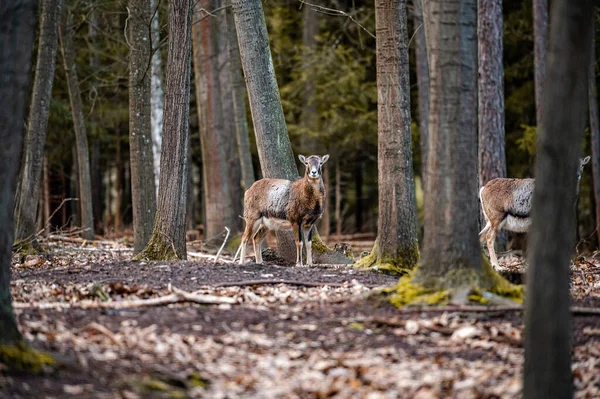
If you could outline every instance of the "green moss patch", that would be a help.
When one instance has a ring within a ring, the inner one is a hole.
[[[55,366],[55,360],[50,354],[36,350],[28,346],[25,343],[21,342],[14,345],[0,345],[0,362],[6,365],[9,369],[13,369],[37,374],[46,371],[54,366]]]
[[[132,258],[134,260],[143,260],[147,261],[158,260],[162,260],[166,261],[173,260],[179,260],[180,258],[175,251],[172,241],[166,239],[162,234],[158,233],[159,234],[153,234],[148,244],[144,250]]]
[[[357,268],[372,270],[394,275],[403,276],[410,272],[415,265],[414,263],[414,259],[419,259],[418,245],[416,243],[414,248],[402,250],[399,250],[396,257],[379,257],[378,254],[379,250],[377,241],[376,240],[372,251],[367,255],[362,257],[359,261],[354,264]]]

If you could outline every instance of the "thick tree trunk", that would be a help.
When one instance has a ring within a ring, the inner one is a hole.
[[[245,87],[243,78],[240,54],[233,12],[230,7],[226,10],[228,31],[229,49],[229,62],[232,79],[233,101],[233,107],[237,148],[240,162],[242,178],[242,185],[246,191],[255,181],[254,170],[252,162],[246,113]],[[227,4],[231,5],[231,0],[227,0]]]
[[[595,41],[592,39],[591,52],[591,60],[588,75],[588,96],[590,128],[592,159],[593,185],[593,191],[595,206],[596,232],[600,246],[600,128],[599,126],[600,122],[598,114],[598,104],[597,100],[595,58]]]
[[[132,201],[134,240],[134,255],[143,250],[148,243],[154,226],[154,219],[156,212],[156,192],[154,184],[152,131],[151,124],[151,75],[147,71],[152,48],[148,27],[151,17],[150,0],[129,0],[128,42],[130,46],[129,69],[129,129]]]
[[[166,260],[171,259],[186,259],[185,222],[187,187],[187,179],[189,135],[189,117],[191,58],[191,31],[192,9],[190,0],[169,2],[169,28],[167,69],[166,78],[162,152],[161,156],[159,193],[157,209],[153,233],[147,246],[136,258],[140,259]]]
[[[269,42],[261,0],[233,0],[232,3],[241,58],[250,104],[262,173],[263,177],[293,179],[299,177],[291,146],[282,107],[269,46]],[[278,236],[278,252],[289,261],[295,261],[296,249],[292,232],[279,232]],[[348,259],[339,253],[327,250],[320,254],[318,250],[314,255],[315,263],[349,263]],[[318,234],[314,234],[315,240],[319,240]]]
[[[421,163],[421,178],[423,191],[427,185],[428,136],[429,100],[429,76],[425,30],[422,12],[422,0],[413,0],[413,4],[415,37],[415,48],[416,70],[418,93],[419,127],[420,139]]]
[[[546,74],[546,67],[548,47],[548,0],[533,0],[534,46],[534,78],[535,88],[536,116],[537,126],[540,126],[542,115],[542,98],[544,85]]]
[[[205,191],[204,204],[206,211],[206,218],[204,222],[204,236],[205,240],[214,238],[224,232],[226,227],[233,229],[238,225],[234,204],[233,192],[234,181],[231,177],[230,164],[231,159],[230,146],[235,144],[235,140],[228,128],[233,128],[233,124],[225,124],[224,119],[223,106],[224,96],[220,80],[219,47],[218,43],[220,32],[218,26],[219,22],[214,17],[202,18],[205,14],[200,9],[210,9],[211,5],[210,0],[204,0],[197,3],[194,13],[194,19],[201,21],[193,26],[194,67],[201,141],[203,168],[203,178]]]
[[[427,170],[428,179],[426,191],[425,205],[423,261],[418,270],[417,281],[428,283],[438,280],[443,287],[464,284],[459,278],[443,279],[450,273],[460,273],[460,269],[482,276],[481,254],[477,238],[478,222],[477,177],[477,62],[477,0],[462,0],[450,3],[439,0],[425,0],[423,9],[426,32],[430,79],[429,150]]]
[[[0,142],[4,143],[0,147],[0,344],[14,344],[21,339],[13,312],[10,289],[12,248],[14,235],[13,216],[17,178],[23,138],[23,128],[31,74],[31,61],[35,31],[36,15],[38,1],[32,0],[0,1],[0,73]]]
[[[59,33],[69,94],[76,140],[78,172],[77,173],[77,178],[79,190],[79,207],[81,214],[81,219],[82,237],[86,239],[94,239],[94,234],[91,183],[88,146],[78,79],[75,60],[75,51],[73,41],[73,32],[69,26],[70,22],[70,13],[66,9],[61,18],[59,29]]]
[[[529,262],[525,319],[525,357],[523,394],[525,398],[572,398],[571,345],[571,323],[569,281],[569,265],[574,243],[575,217],[573,204],[575,199],[581,142],[585,126],[587,76],[590,62],[591,39],[593,30],[594,2],[590,0],[575,2],[564,0],[554,0],[552,7],[552,21],[548,62],[547,84],[544,88],[543,112],[538,138],[538,150],[535,169],[536,181],[533,200],[532,224],[529,242]]]
[[[40,29],[37,60],[27,127],[26,131],[14,213],[15,223],[15,241],[31,241],[37,248],[36,233],[36,217],[40,193],[40,183],[46,138],[52,87],[54,78],[58,40],[58,21],[60,14],[61,0],[42,0]],[[22,247],[29,249],[29,244]]]
[[[482,188],[488,181],[500,177],[506,177],[504,110],[504,90],[503,47],[502,36],[503,30],[502,7],[502,0],[479,0],[478,13],[478,48],[479,52],[478,63],[478,101],[479,139],[478,144],[479,166],[479,184]],[[497,242],[500,248],[505,248],[507,235],[503,230],[499,235]],[[484,221],[482,212],[479,220]]]
[[[419,260],[416,201],[412,163],[410,99],[409,63],[406,0],[375,0],[376,33],[378,104],[378,182],[379,192],[378,235],[372,257],[375,265],[391,269],[411,269]]]
[[[150,0],[151,10],[153,17],[151,24],[152,57],[151,64],[151,120],[152,132],[153,164],[155,188],[158,194],[160,170],[160,157],[162,145],[163,112],[164,102],[163,78],[162,67],[162,59],[159,47],[160,42],[159,27],[159,15],[158,10],[159,0]]]

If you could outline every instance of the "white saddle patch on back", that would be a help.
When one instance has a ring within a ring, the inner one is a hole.
[[[266,229],[275,231],[280,230],[291,230],[292,226],[290,222],[284,219],[274,218],[262,217],[262,224]]]

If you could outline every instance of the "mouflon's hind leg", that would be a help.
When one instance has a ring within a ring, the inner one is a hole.
[[[313,266],[312,249],[313,224],[309,227],[304,229],[304,237],[306,242],[307,262],[306,261],[307,266]]]

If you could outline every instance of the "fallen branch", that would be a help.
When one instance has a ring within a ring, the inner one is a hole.
[[[473,305],[459,305],[437,306],[432,306],[424,305],[422,306],[409,306],[397,309],[398,312],[404,314],[421,313],[444,312],[482,313],[511,312],[523,311],[524,309],[522,305],[497,306]],[[600,308],[573,306],[570,308],[572,314],[585,316],[600,315]]]
[[[225,227],[225,229],[227,232],[227,233],[224,240],[215,257],[214,264],[216,264],[222,251],[226,244],[228,240],[230,233],[230,229],[227,227]]]
[[[349,286],[347,284],[339,283],[327,283],[311,282],[307,282],[292,280],[275,279],[273,280],[251,280],[235,282],[229,282],[216,284],[210,286],[215,287],[252,286],[253,285],[272,285],[283,284],[300,286],[311,287],[320,287],[324,286],[339,287]]]
[[[50,241],[59,241],[73,243],[80,243],[85,244],[87,243],[99,245],[115,245],[116,243],[115,241],[95,240],[87,240],[82,238],[74,237],[69,237],[62,235],[49,235],[44,239]]]
[[[15,309],[68,309],[72,308],[89,309],[119,309],[154,306],[160,306],[184,302],[191,302],[201,304],[233,304],[238,303],[236,299],[228,297],[209,295],[202,295],[194,294],[179,290],[174,288],[172,294],[155,298],[106,302],[101,302],[86,300],[72,303],[56,302],[38,302],[30,303],[16,302],[12,304]]]

